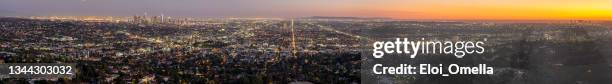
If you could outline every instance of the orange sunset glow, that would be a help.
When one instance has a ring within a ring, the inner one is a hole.
[[[406,1],[396,0],[397,1],[385,2],[367,2],[368,4],[364,4],[359,6],[361,9],[366,10],[358,13],[365,16],[382,16],[403,19],[455,19],[478,20],[482,19],[485,20],[612,20],[612,0],[564,0],[560,1],[556,0],[516,0],[512,1],[502,0],[440,0]]]

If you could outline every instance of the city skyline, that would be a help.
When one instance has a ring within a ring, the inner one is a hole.
[[[201,1],[195,0],[169,1],[163,0],[62,0],[47,1],[25,0],[5,0],[0,2],[0,16],[128,16],[141,15],[145,13],[152,15],[159,15],[163,13],[167,16],[208,17],[293,17],[326,16],[361,17],[385,17],[397,19],[415,19],[419,20],[440,19],[444,20],[448,19],[453,20],[612,20],[612,1],[600,0],[588,0],[586,1],[574,0],[559,2],[553,0],[531,1],[527,0],[507,1],[491,1],[485,0],[465,1],[463,0],[453,1],[401,0],[378,1],[374,0],[303,0],[287,1],[265,0],[252,1],[250,0],[231,0],[227,1],[205,0]]]

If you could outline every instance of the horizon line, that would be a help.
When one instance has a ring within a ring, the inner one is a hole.
[[[612,19],[560,19],[457,19],[453,18],[445,19],[433,19],[413,18],[398,18],[379,16],[316,16],[318,15],[310,16],[171,16],[165,15],[163,16],[170,17],[191,18],[299,18],[320,17],[330,17],[332,18],[337,17],[341,17],[363,19],[376,19],[397,20],[405,20],[424,21],[612,21]],[[140,16],[138,15],[125,16],[123,15],[119,16],[103,15],[44,15],[42,16],[0,16],[1,17],[22,17],[20,18],[27,17],[123,17]]]

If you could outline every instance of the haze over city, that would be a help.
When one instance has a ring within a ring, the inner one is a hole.
[[[389,0],[385,1],[371,0],[221,0],[182,0],[178,1],[162,0],[54,0],[50,1],[46,0],[4,0],[0,2],[0,16],[126,16],[143,15],[145,12],[152,15],[158,15],[162,13],[169,16],[210,17],[294,17],[317,16],[339,16],[362,17],[387,17],[397,19],[450,19],[483,20],[612,20],[612,1],[604,0],[571,0],[560,2],[553,0],[540,0],[536,1],[528,0],[504,1],[476,0]]]

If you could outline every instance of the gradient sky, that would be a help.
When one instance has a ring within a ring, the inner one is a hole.
[[[573,20],[577,19],[590,20],[612,20],[612,0],[509,0],[0,0],[0,16],[67,16],[71,15],[84,16],[123,16],[142,15],[145,11],[150,15],[158,15],[162,13],[168,16],[220,17],[225,16],[252,17],[291,17],[314,16],[346,16],[369,17],[388,17],[400,19],[481,19],[508,20]]]

